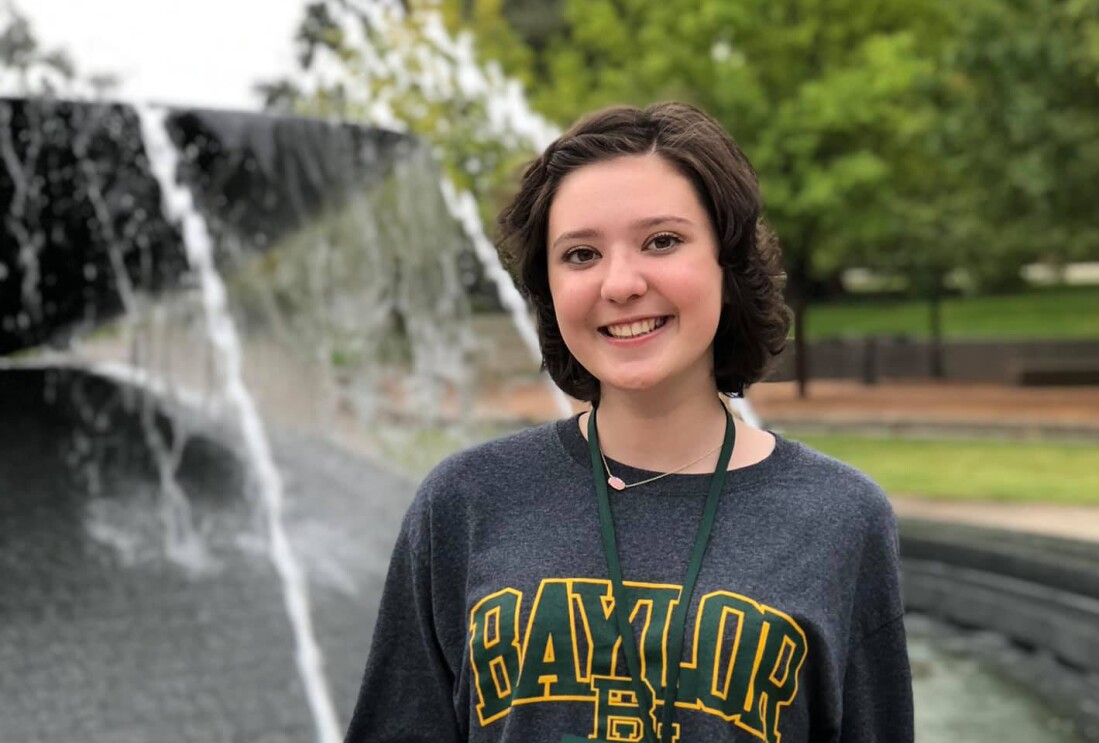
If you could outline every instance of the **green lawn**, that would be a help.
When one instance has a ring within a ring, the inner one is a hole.
[[[1099,505],[1099,443],[1055,443],[1043,442],[898,439],[880,439],[833,435],[792,436],[866,472],[890,494],[923,496],[933,498]]]
[[[1012,339],[1099,338],[1099,285],[1032,289],[1019,294],[1003,296],[951,298],[943,301],[943,331],[948,338],[999,338]],[[814,340],[835,337],[875,334],[925,336],[929,334],[929,308],[926,302],[905,300],[856,299],[810,305],[808,317],[808,337]]]
[[[889,494],[920,496],[939,499],[1061,503],[1099,505],[1099,443],[1061,443],[989,440],[878,438],[837,435],[799,435],[795,432],[786,434],[869,473]],[[483,426],[466,436],[436,429],[411,430],[386,436],[380,451],[385,461],[418,479],[445,456],[479,441],[505,434],[507,427]]]

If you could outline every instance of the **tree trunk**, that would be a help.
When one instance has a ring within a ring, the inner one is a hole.
[[[933,379],[942,380],[945,376],[943,358],[943,336],[941,310],[942,299],[941,292],[941,280],[936,276],[931,287],[930,304],[930,329],[931,333],[930,344],[930,373]]]
[[[804,399],[808,397],[809,363],[810,352],[808,345],[807,316],[808,302],[811,290],[810,281],[811,274],[805,252],[796,251],[787,255],[787,293],[788,303],[793,312],[795,343],[795,372],[799,399]],[[808,235],[804,235],[805,244],[809,244],[812,238]]]
[[[806,335],[806,316],[808,304],[805,291],[799,288],[795,290],[794,301],[795,361],[798,394],[799,399],[807,398],[808,372],[808,359],[809,353]]]

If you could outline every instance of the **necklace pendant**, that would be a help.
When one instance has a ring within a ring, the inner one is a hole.
[[[608,484],[613,488],[618,491],[622,491],[626,488],[626,484],[621,478],[611,475],[607,480]]]

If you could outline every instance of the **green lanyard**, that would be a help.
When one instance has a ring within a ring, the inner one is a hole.
[[[646,743],[671,742],[677,694],[685,623],[700,568],[708,543],[735,439],[735,426],[727,409],[724,439],[718,462],[710,481],[709,491],[680,596],[670,619],[667,679],[663,703],[661,727],[662,736],[657,736],[650,714],[653,704],[646,685],[641,678],[638,650],[630,621],[607,489],[606,478],[601,458],[595,419],[597,413],[593,407],[588,422],[588,443],[599,509],[603,544],[615,599],[614,608],[619,632],[642,718],[642,729]]]

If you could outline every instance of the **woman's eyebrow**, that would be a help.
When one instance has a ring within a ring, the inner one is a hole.
[[[692,226],[693,222],[686,218],[673,215],[660,215],[636,220],[630,224],[630,229],[639,229],[650,228],[665,224],[680,224]],[[551,245],[552,250],[564,241],[576,239],[590,239],[599,237],[602,232],[593,228],[586,228],[564,232],[558,236]]]
[[[693,225],[692,221],[686,218],[674,215],[661,215],[637,220],[630,225],[636,229],[645,228],[649,228],[668,223],[689,225]]]
[[[592,228],[585,228],[566,232],[558,236],[551,245],[551,249],[556,248],[561,243],[568,240],[579,239],[589,239],[599,237],[601,233],[597,230]]]

